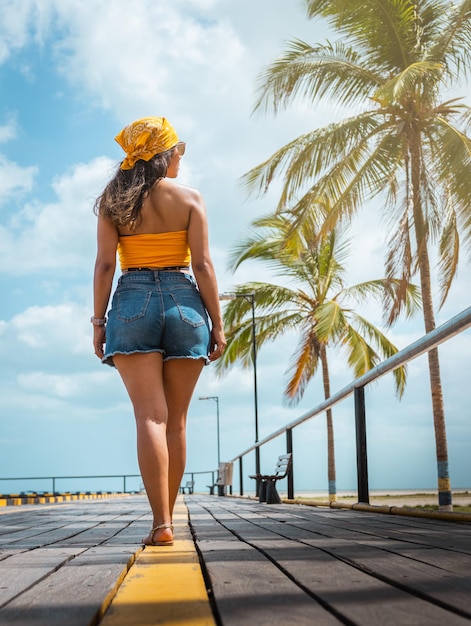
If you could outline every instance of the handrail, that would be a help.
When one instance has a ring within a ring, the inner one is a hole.
[[[357,389],[379,378],[428,351],[459,333],[471,327],[471,306],[461,313],[386,360],[382,362],[314,408],[288,424],[262,439],[258,443],[251,446],[233,458],[231,462],[236,461],[250,452],[274,439],[308,420],[332,407],[353,393]]]
[[[389,358],[379,364],[360,377],[356,379],[329,398],[291,422],[262,439],[231,459],[232,463],[239,460],[240,484],[240,493],[243,494],[242,465],[242,458],[246,455],[285,433],[287,437],[287,451],[292,453],[292,430],[296,427],[319,414],[334,406],[349,396],[363,390],[365,386],[397,368],[427,352],[456,335],[471,327],[471,306]],[[140,474],[111,474],[109,475],[24,477],[0,477],[0,481],[43,480],[51,480],[54,493],[56,480],[123,478],[123,490],[126,494],[126,478],[140,478]],[[194,475],[211,474],[213,484],[216,470],[203,470],[201,471],[185,471],[184,475],[190,475],[193,481]],[[292,476],[288,481],[288,497],[293,491]]]
[[[51,481],[52,483],[52,492],[56,494],[56,481],[61,480],[66,480],[85,479],[89,480],[98,479],[110,479],[119,478],[123,480],[123,493],[127,493],[127,479],[132,478],[141,478],[141,474],[109,474],[107,475],[91,475],[47,476],[10,477],[0,477],[0,481],[26,481],[31,480],[38,481],[36,480]],[[214,480],[214,473],[218,470],[203,470],[205,471],[189,472],[184,472],[192,476],[200,474],[210,474]]]
[[[123,478],[123,492],[127,493],[126,483],[128,478],[140,478],[141,474],[114,474],[112,475],[98,475],[54,476],[16,477],[0,477],[0,481],[44,480],[52,481],[52,492],[56,493],[56,480],[87,479],[117,478]]]
[[[242,460],[245,455],[255,450],[283,434],[287,437],[286,451],[292,453],[292,430],[299,425],[331,408],[352,394],[355,394],[355,414],[357,438],[357,469],[359,498],[361,502],[369,503],[367,463],[366,458],[366,433],[364,403],[364,387],[370,383],[434,348],[458,334],[471,327],[471,306],[389,358],[379,364],[321,403],[311,410],[257,442],[233,458],[231,462],[239,461],[240,492],[243,496],[243,473]],[[288,498],[293,498],[294,484],[292,473],[288,479]]]

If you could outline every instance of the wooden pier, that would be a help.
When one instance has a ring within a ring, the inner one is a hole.
[[[244,498],[193,495],[180,496],[175,515],[176,541],[173,547],[143,549],[139,541],[149,530],[151,519],[145,495],[135,495],[109,499],[0,507],[0,625],[43,626],[65,625],[70,626],[144,626],[155,624],[195,626],[334,625],[448,626],[471,625],[471,523],[304,505],[268,505]]]

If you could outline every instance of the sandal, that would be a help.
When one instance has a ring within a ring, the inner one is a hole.
[[[142,544],[150,546],[173,546],[174,542],[173,538],[169,540],[159,541],[154,541],[154,535],[156,531],[164,529],[169,529],[173,532],[173,525],[165,523],[159,525],[154,528],[152,528],[148,536],[142,540]],[[151,541],[147,541],[148,538]]]

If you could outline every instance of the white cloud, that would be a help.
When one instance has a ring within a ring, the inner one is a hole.
[[[17,125],[16,118],[12,117],[5,124],[0,126],[0,143],[6,142],[16,137],[17,133]]]
[[[33,200],[24,206],[23,210],[12,219],[13,228],[0,227],[3,244],[0,249],[0,269],[4,272],[10,272],[16,274],[33,274],[46,269],[59,269],[63,271],[82,271],[89,268],[94,256],[96,236],[96,219],[93,213],[94,200],[100,193],[116,164],[108,158],[98,158],[89,163],[75,165],[70,171],[57,177],[52,185],[58,201],[44,204],[37,200]],[[2,174],[0,168],[0,182]]]
[[[72,398],[80,398],[87,393],[90,388],[103,388],[104,384],[108,383],[114,372],[102,370],[104,371],[100,371],[85,373],[75,373],[71,375],[55,374],[44,372],[35,372],[24,374],[19,374],[17,379],[19,387],[29,393],[44,395],[67,399]]]
[[[42,358],[46,359],[48,355],[55,355],[60,359],[69,358],[73,355],[86,355],[91,353],[91,338],[86,309],[76,304],[71,303],[57,305],[41,306],[31,306],[13,317],[11,321],[3,323],[4,331],[0,336],[0,342],[8,353],[15,345],[17,350],[30,352],[29,362],[32,358],[32,352],[38,352]]]
[[[53,7],[52,3],[44,0],[23,0],[19,3],[8,0],[0,0],[0,13],[2,17],[0,24],[0,64],[4,63],[12,54],[25,46],[32,40],[41,45],[50,28],[53,17]]]
[[[104,107],[112,109],[127,122],[130,112],[143,107],[143,114],[156,107],[163,111],[176,109],[189,120],[194,114],[194,106],[201,94],[208,105],[228,89],[227,71],[232,70],[241,59],[243,50],[232,28],[226,23],[204,19],[206,6],[193,5],[193,9],[185,2],[184,10],[181,2],[165,3],[146,0],[134,3],[132,13],[126,0],[105,4],[96,0],[87,2],[56,2],[55,7],[64,29],[64,36],[56,46],[61,70],[70,82],[84,87],[93,98]]]
[[[10,200],[18,196],[23,196],[32,190],[34,184],[34,180],[38,170],[36,166],[22,167],[13,162],[9,161],[4,155],[0,154],[0,204],[4,204]],[[2,136],[6,136],[9,131],[5,130]],[[1,136],[2,129],[0,129]]]
[[[26,0],[23,2],[15,5],[7,0],[3,0],[0,4],[0,12],[2,16],[0,31],[0,63],[5,62],[13,51],[24,46],[28,38],[28,30],[31,11],[34,2]]]

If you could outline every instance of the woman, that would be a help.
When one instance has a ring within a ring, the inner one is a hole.
[[[186,417],[194,388],[204,365],[220,357],[226,345],[219,303],[217,282],[209,251],[206,213],[203,199],[196,190],[178,185],[170,179],[177,178],[180,161],[185,151],[185,145],[165,118],[150,117],[138,120],[125,128],[115,139],[127,153],[117,172],[95,204],[98,221],[98,246],[94,277],[94,314],[92,318],[95,354],[105,363],[115,366],[122,378],[133,405],[137,428],[138,461],[153,515],[152,530],[142,542],[147,545],[173,545],[172,513],[184,471],[186,458]],[[106,315],[118,253],[122,270],[107,319]],[[194,279],[189,273],[190,257]]]

